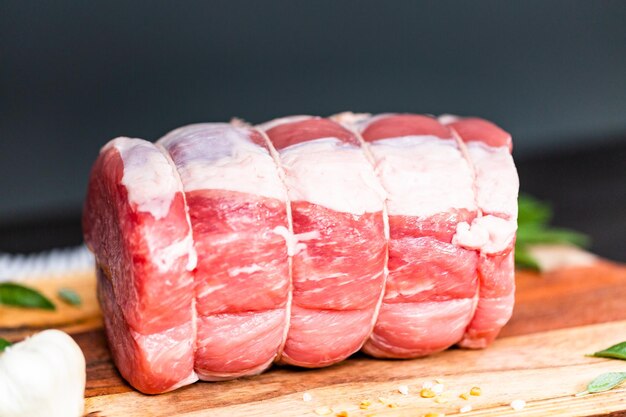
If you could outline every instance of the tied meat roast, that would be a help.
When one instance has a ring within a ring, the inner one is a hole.
[[[344,113],[330,117],[292,116],[253,126],[240,122],[195,124],[176,129],[154,143],[140,139],[116,138],[103,147],[91,171],[83,218],[85,241],[97,259],[98,294],[111,354],[122,376],[139,391],[152,394],[166,392],[199,380],[216,381],[257,374],[275,363],[313,368],[335,364],[359,350],[379,358],[413,358],[437,352],[456,344],[468,348],[482,348],[492,342],[511,315],[514,299],[513,247],[516,233],[518,178],[511,154],[511,135],[483,119],[403,114],[376,115]]]

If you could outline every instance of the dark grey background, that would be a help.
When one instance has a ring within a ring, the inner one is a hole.
[[[293,113],[328,114],[344,110],[377,112],[390,111],[472,114],[492,119],[514,134],[516,157],[524,174],[523,161],[535,162],[574,149],[598,149],[626,138],[626,2],[622,1],[388,1],[218,1],[86,2],[2,1],[0,14],[0,227],[62,216],[76,226],[89,169],[101,145],[114,136],[124,135],[155,139],[171,129],[190,122],[229,120],[233,115],[255,122]],[[543,182],[559,187],[553,172],[531,184],[522,175],[522,187],[551,199],[551,190],[538,187]],[[569,198],[577,192],[575,184],[561,194]]]

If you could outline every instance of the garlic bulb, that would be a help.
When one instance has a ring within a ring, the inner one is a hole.
[[[85,359],[81,350],[70,336],[60,330],[46,330],[7,348],[0,355],[0,417],[79,417],[83,415],[84,407],[84,392],[86,379]]]

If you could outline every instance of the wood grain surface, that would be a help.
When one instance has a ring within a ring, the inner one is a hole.
[[[32,280],[21,281],[20,284],[35,288],[50,299],[56,307],[55,311],[35,309],[26,309],[0,305],[0,329],[6,330],[13,329],[27,331],[31,329],[59,327],[90,321],[99,322],[100,313],[96,296],[96,284],[95,275],[91,270],[60,277],[45,277]],[[61,300],[57,292],[62,289],[70,289],[77,293],[82,303],[77,306],[68,304]]]
[[[526,272],[517,273],[517,299],[513,317],[493,346],[481,351],[452,349],[427,358],[401,361],[377,360],[358,354],[338,365],[316,370],[277,367],[259,376],[218,383],[198,383],[160,396],[146,396],[135,391],[120,378],[111,361],[99,320],[91,319],[68,322],[61,327],[72,334],[84,351],[87,361],[86,412],[93,416],[109,417],[118,416],[317,416],[319,412],[332,410],[330,417],[345,411],[351,416],[420,416],[433,411],[455,416],[463,406],[471,405],[473,410],[462,415],[473,416],[493,415],[552,416],[621,415],[626,408],[626,386],[607,393],[575,397],[595,375],[608,371],[626,371],[626,362],[592,358],[583,355],[626,339],[626,267],[606,262],[600,262],[592,267],[565,269],[542,275]],[[421,398],[418,393],[423,383],[438,378],[444,381],[446,403],[439,404],[432,399]],[[0,336],[18,340],[32,330],[22,329],[1,330]],[[483,394],[465,401],[457,397],[473,386],[480,386]],[[526,409],[514,412],[508,404],[517,398],[528,402]],[[409,385],[410,395],[399,394],[398,385]],[[373,403],[365,411],[358,407],[363,399]],[[309,392],[314,399],[309,402],[303,401],[303,392]],[[397,407],[391,408],[379,401],[379,396]]]
[[[584,354],[619,341],[618,334],[626,329],[626,321],[621,321],[500,339],[489,349],[483,351],[451,350],[419,360],[387,361],[358,357],[326,369],[305,371],[289,369],[276,369],[256,377],[222,383],[197,383],[170,394],[148,397],[133,391],[117,394],[87,398],[87,409],[103,416],[256,416],[316,416],[322,410],[333,410],[327,414],[333,416],[344,411],[350,416],[420,416],[432,411],[454,416],[463,406],[472,405],[473,411],[467,416],[496,416],[519,415],[530,416],[594,414],[626,409],[626,387],[609,393],[577,397],[572,394],[585,390],[586,383],[602,372],[626,370],[626,362],[589,358]],[[441,379],[446,387],[443,396],[448,402],[439,405],[433,398],[421,398],[419,392],[423,382]],[[465,400],[458,397],[474,386],[481,387],[482,395]],[[524,399],[529,404],[522,412],[514,412],[509,405],[515,399]],[[373,404],[366,410],[360,409],[360,402],[367,399]],[[409,395],[403,395],[397,390],[400,385],[409,386]],[[303,401],[303,392],[308,392],[314,399],[309,402]]]

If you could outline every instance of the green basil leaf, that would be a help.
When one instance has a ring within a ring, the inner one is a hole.
[[[552,217],[552,210],[549,204],[540,201],[528,195],[523,194],[519,196],[518,203],[518,223],[520,226],[530,224],[544,225],[548,224]]]
[[[626,381],[626,372],[608,372],[600,375],[590,382],[587,387],[587,391],[590,393],[594,393],[603,392],[610,390],[616,387],[625,381]]]
[[[47,310],[55,310],[54,304],[47,298],[36,290],[19,284],[9,282],[0,283],[0,304],[28,308],[35,308]]]
[[[515,265],[520,268],[525,268],[529,269],[540,270],[540,266],[537,262],[527,250],[522,246],[518,247],[516,244],[514,255]]]
[[[3,352],[6,348],[7,347],[11,345],[12,343],[6,340],[7,339],[0,338],[0,352]]]
[[[527,195],[520,195],[518,202],[518,226],[515,249],[516,250],[515,257],[516,267],[523,268],[539,269],[538,264],[526,249],[527,245],[540,244],[571,244],[584,247],[588,246],[590,241],[589,237],[584,234],[567,229],[549,227],[549,223],[552,217],[552,210],[550,206],[545,203]]]
[[[61,300],[70,305],[76,306],[80,306],[82,302],[80,296],[74,290],[66,288],[63,288],[58,291],[58,295]]]
[[[617,359],[626,360],[626,342],[623,342],[612,346],[606,349],[594,353],[590,356]]]
[[[553,228],[548,229],[537,225],[530,225],[523,227],[519,227],[517,233],[517,240],[523,245],[530,244],[553,243],[567,243],[585,247],[589,245],[589,238],[584,234],[567,229]]]

